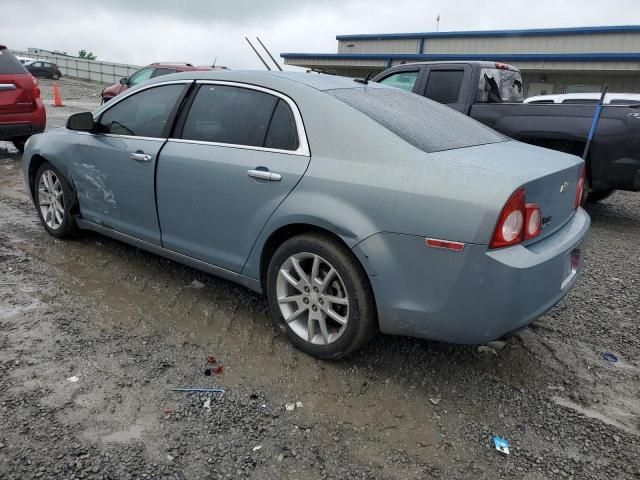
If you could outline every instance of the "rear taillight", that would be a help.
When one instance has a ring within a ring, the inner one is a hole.
[[[583,164],[580,174],[580,176],[577,183],[575,195],[575,199],[574,208],[576,209],[582,204],[585,199],[586,170]]]
[[[541,231],[541,211],[538,205],[533,203],[525,203],[526,215],[525,228],[524,235],[524,239],[527,240],[535,237],[539,235]]]
[[[31,75],[31,77],[33,84],[33,90],[34,99],[40,98],[41,92],[38,81],[35,77]]]
[[[525,192],[524,188],[520,188],[510,197],[502,211],[489,248],[496,248],[503,247],[519,243],[523,240],[523,227],[526,214],[525,207]]]
[[[510,197],[502,211],[497,224],[490,244],[490,248],[500,248],[514,245],[535,237],[539,235],[541,231],[541,212],[539,206],[533,203],[526,203],[525,199],[526,193],[524,188],[520,188]]]

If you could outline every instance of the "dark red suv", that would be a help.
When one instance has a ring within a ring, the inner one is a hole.
[[[37,81],[4,45],[0,45],[0,140],[12,141],[16,148],[22,152],[26,141],[32,134],[40,133],[45,130],[46,120],[45,108],[40,97],[40,90]]]
[[[152,78],[164,75],[181,72],[192,71],[204,71],[209,70],[226,69],[223,67],[195,66],[189,63],[153,63],[135,72],[129,77],[125,77],[121,78],[119,83],[106,87],[102,92],[102,103],[106,102],[127,89]]]

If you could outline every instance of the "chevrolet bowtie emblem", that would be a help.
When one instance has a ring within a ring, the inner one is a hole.
[[[560,193],[566,193],[564,192],[568,191],[570,184],[569,182],[565,182],[561,185],[560,189]]]

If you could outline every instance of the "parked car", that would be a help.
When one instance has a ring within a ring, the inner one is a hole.
[[[128,77],[121,78],[119,82],[103,89],[101,93],[102,103],[107,102],[120,93],[149,79],[164,75],[181,72],[194,71],[209,71],[220,67],[199,66],[195,66],[189,63],[163,63],[157,62],[149,65],[138,70]]]
[[[568,94],[538,95],[524,99],[524,103],[541,104],[555,104],[553,103],[568,104],[595,105],[599,103],[602,93],[570,93]],[[604,104],[609,105],[636,105],[640,104],[640,94],[628,93],[607,93],[604,100]]]
[[[25,68],[34,76],[37,77],[48,78],[56,80],[62,77],[62,73],[61,72],[56,64],[44,61],[39,60],[29,63],[25,64]]]
[[[22,151],[26,141],[30,135],[44,131],[46,123],[46,117],[45,108],[41,100],[38,82],[24,67],[5,46],[0,45],[0,140],[11,141],[18,150]]]
[[[35,61],[35,59],[28,57],[16,56],[17,60],[22,64],[24,65]]]
[[[523,104],[523,88],[520,70],[507,64],[492,62],[465,61],[461,62],[428,62],[405,64],[388,69],[374,77],[374,81],[395,86],[403,85],[405,89],[447,105],[452,108],[473,118],[510,137],[527,143],[582,156],[596,109],[595,104],[567,104]],[[637,105],[630,101],[625,105],[611,103],[603,108],[601,118],[587,158],[587,176],[590,189],[589,201],[598,201],[608,197],[615,190],[640,191],[640,151],[636,141],[640,133],[640,112]]]
[[[319,358],[337,358],[357,350],[378,331],[464,343],[485,343],[511,334],[544,314],[574,286],[581,270],[590,218],[580,206],[584,182],[584,162],[577,157],[516,142],[442,105],[400,90],[373,83],[365,86],[348,78],[287,72],[190,72],[153,79],[130,90],[91,113],[72,114],[66,127],[33,137],[23,156],[23,170],[44,228],[55,237],[64,237],[79,229],[93,230],[265,293],[273,316],[282,323],[292,344]]]

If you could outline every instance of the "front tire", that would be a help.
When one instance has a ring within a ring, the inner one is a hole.
[[[58,238],[68,237],[75,233],[77,229],[76,224],[71,212],[76,200],[75,193],[60,171],[46,161],[38,168],[34,181],[34,198],[40,219],[47,232]]]
[[[366,273],[349,249],[328,235],[312,233],[293,237],[282,244],[275,252],[269,264],[266,280],[267,294],[272,316],[284,325],[287,336],[293,345],[312,356],[323,359],[338,359],[359,349],[377,333],[377,319],[374,297]]]

